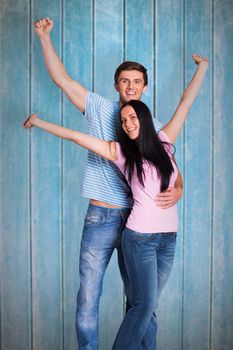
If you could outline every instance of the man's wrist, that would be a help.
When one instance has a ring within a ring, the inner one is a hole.
[[[42,45],[45,45],[51,42],[50,33],[48,33],[44,34],[44,35],[39,37]]]

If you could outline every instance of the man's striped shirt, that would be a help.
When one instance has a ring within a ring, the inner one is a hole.
[[[97,200],[123,207],[131,208],[133,204],[133,201],[130,189],[124,177],[116,165],[109,161],[89,151],[88,152],[84,168],[84,176],[82,188],[82,195],[88,198]],[[89,134],[104,140],[111,141],[117,141],[117,130],[120,126],[119,109],[119,102],[113,102],[92,92],[88,92],[86,100],[85,115],[88,121],[89,129]],[[154,119],[154,124],[157,131],[161,128],[161,123]]]

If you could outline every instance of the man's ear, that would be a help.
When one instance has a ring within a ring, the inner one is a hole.
[[[147,91],[148,87],[148,85],[145,85],[143,88],[142,92],[145,93]]]
[[[115,83],[114,86],[116,91],[119,92],[119,88],[117,83]]]

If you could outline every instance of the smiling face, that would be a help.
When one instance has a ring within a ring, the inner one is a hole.
[[[143,73],[137,70],[128,70],[130,71],[125,70],[120,73],[117,84],[115,84],[115,90],[119,92],[121,105],[133,99],[136,100],[140,100],[143,93],[146,91],[147,87],[145,84],[144,80]]]
[[[128,105],[121,110],[121,122],[122,128],[127,135],[131,140],[134,140],[138,138],[140,129],[140,123],[135,111],[132,106]]]

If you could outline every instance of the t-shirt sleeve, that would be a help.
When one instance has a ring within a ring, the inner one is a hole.
[[[118,158],[117,160],[113,161],[115,165],[119,168],[122,173],[124,174],[125,166],[125,156],[124,156],[120,145],[119,142],[116,142],[116,146]]]
[[[162,129],[163,125],[162,124],[157,118],[153,118],[153,122],[156,132],[158,132]]]
[[[164,144],[164,146],[167,152],[171,154],[172,154],[173,148],[173,147],[169,138],[167,134],[162,130],[160,130],[158,134],[159,137],[162,142],[165,142],[169,144]]]
[[[88,91],[86,99],[85,107],[85,111],[84,115],[87,119],[89,121],[97,116],[100,111],[100,110],[108,101],[107,99],[95,93]]]

